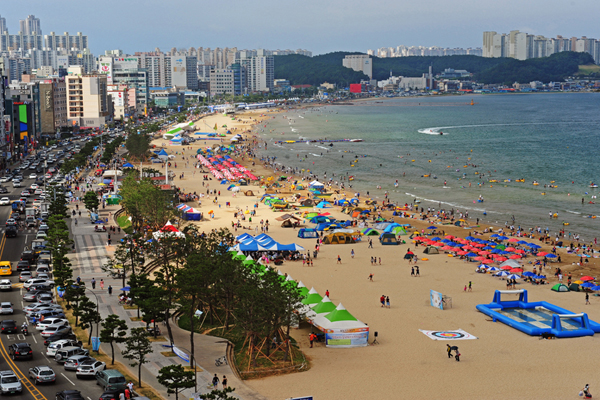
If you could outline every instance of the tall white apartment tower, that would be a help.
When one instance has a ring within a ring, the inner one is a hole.
[[[40,19],[35,17],[34,15],[30,15],[24,20],[19,20],[20,26],[20,32],[25,35],[30,35],[34,34],[41,35],[41,28]]]
[[[372,59],[367,55],[346,55],[343,61],[343,66],[352,69],[356,71],[361,71],[371,79],[372,79]]]

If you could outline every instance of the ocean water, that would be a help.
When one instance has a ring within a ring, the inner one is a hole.
[[[598,160],[600,145],[600,94],[560,94],[520,94],[397,99],[346,106],[328,106],[316,109],[290,111],[259,127],[256,132],[268,143],[268,151],[261,154],[276,157],[281,164],[309,170],[321,177],[327,172],[327,177],[354,176],[353,189],[374,198],[382,198],[387,189],[393,202],[408,203],[420,198],[423,207],[469,210],[469,216],[502,225],[514,216],[516,224],[526,228],[538,226],[557,232],[566,222],[565,231],[579,234],[586,242],[599,235],[600,215],[596,220],[588,217],[600,214],[600,199],[595,198],[600,189],[588,187],[592,181],[600,185],[600,164]],[[312,143],[276,144],[280,140],[351,139],[364,139],[361,143],[337,142],[331,147],[326,143]],[[559,218],[549,218],[549,213],[557,213]],[[476,202],[480,195],[484,198],[484,203]]]

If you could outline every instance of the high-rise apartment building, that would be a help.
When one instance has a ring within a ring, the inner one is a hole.
[[[20,28],[20,32],[26,35],[31,35],[35,34],[40,35],[42,34],[41,28],[40,19],[35,17],[34,15],[30,15],[24,20],[19,21]]]
[[[166,86],[181,89],[198,90],[197,60],[197,57],[193,56],[171,56],[171,60],[170,83],[167,78]]]
[[[240,51],[239,57],[235,62],[245,69],[245,78],[247,90],[249,92],[263,92],[272,91],[274,88],[274,60],[273,56],[267,55],[264,50],[257,50],[255,54],[244,51]]]
[[[109,121],[109,108],[107,96],[107,78],[105,74],[85,74],[82,66],[68,67],[68,74],[65,79],[67,94],[67,117],[70,124],[82,127],[100,127]]]
[[[66,86],[65,81],[57,78],[47,79],[39,83],[40,101],[39,105],[41,125],[41,134],[51,135],[57,133],[62,128],[67,126],[67,105]]]
[[[0,16],[0,33],[7,31],[6,19],[5,18]]]
[[[367,55],[346,55],[343,61],[343,65],[344,67],[353,69],[354,71],[358,71],[362,72],[366,75],[372,80],[372,59]]]
[[[483,57],[499,58],[504,57],[515,58],[521,60],[525,60],[533,58],[547,57],[553,54],[565,51],[585,52],[591,55],[596,64],[600,64],[600,40],[585,37],[577,38],[564,38],[560,35],[555,38],[549,38],[539,35],[533,35],[515,30],[507,34],[499,34],[493,31],[487,31],[483,33]]]

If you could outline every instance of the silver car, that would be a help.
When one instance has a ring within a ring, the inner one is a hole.
[[[85,361],[94,361],[96,360],[87,355],[76,355],[70,357],[65,361],[64,366],[65,370],[69,370],[76,371],[79,366]]]
[[[29,378],[33,380],[36,385],[40,383],[56,383],[56,375],[52,368],[48,366],[37,366],[29,369]]]
[[[11,371],[0,371],[0,389],[2,395],[6,394],[21,393],[22,391],[22,386],[21,382],[17,376]]]

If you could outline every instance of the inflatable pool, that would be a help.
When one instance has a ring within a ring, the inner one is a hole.
[[[479,311],[491,317],[494,322],[500,321],[531,336],[540,336],[546,334],[551,334],[559,338],[590,336],[600,332],[600,324],[590,321],[586,313],[575,314],[550,303],[544,302],[528,302],[527,290],[495,290],[493,302],[489,304],[475,306]],[[511,294],[519,294],[519,300],[502,300],[501,296]]]

